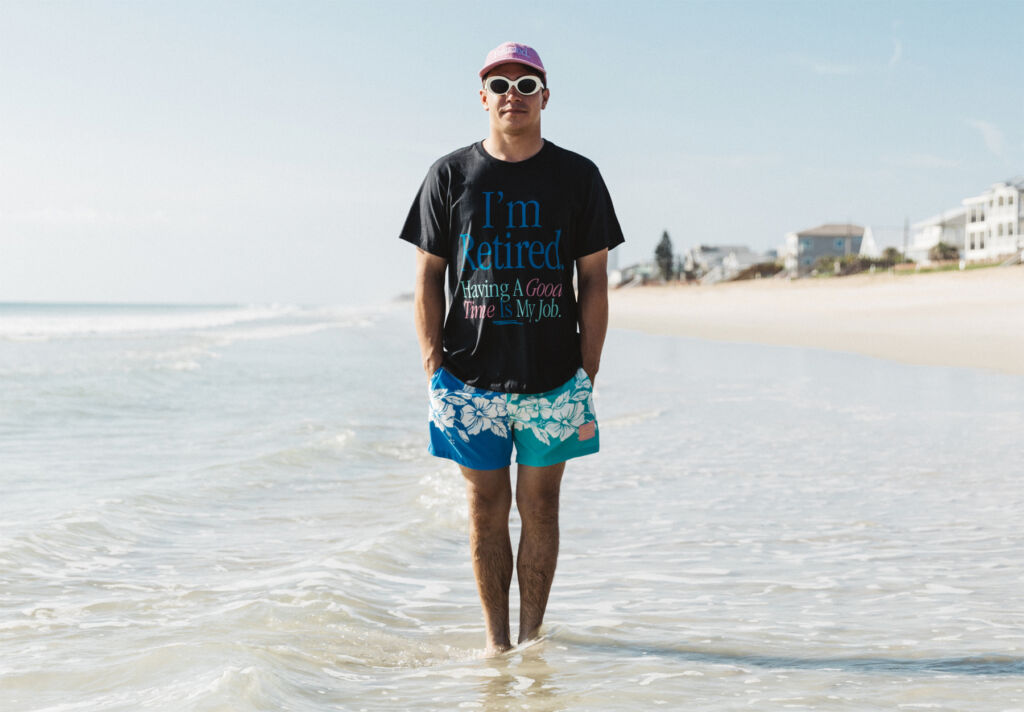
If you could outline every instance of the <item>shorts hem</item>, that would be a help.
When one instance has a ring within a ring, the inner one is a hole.
[[[432,446],[428,446],[427,450],[431,455],[435,457],[452,461],[459,465],[469,469],[480,470],[491,470],[500,469],[510,466],[511,462],[511,458],[502,463],[481,466],[477,463],[472,463],[463,458],[449,452],[438,452]]]
[[[545,467],[561,463],[573,459],[590,455],[597,454],[600,450],[598,442],[593,445],[585,448],[576,448],[568,454],[556,451],[551,453],[549,457],[531,457],[531,453],[525,453],[521,454],[517,452],[515,460],[517,464],[522,464],[535,467]]]

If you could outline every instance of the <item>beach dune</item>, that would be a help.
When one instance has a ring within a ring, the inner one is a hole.
[[[611,296],[611,327],[716,340],[810,347],[858,353],[915,364],[982,368],[1024,375],[1024,266],[961,271],[902,275],[887,273],[839,278],[794,280],[766,279],[709,286],[652,286],[615,290]]]

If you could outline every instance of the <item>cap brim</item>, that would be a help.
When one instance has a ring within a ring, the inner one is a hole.
[[[502,59],[489,63],[480,70],[479,75],[482,78],[495,67],[504,64],[514,63],[526,66],[538,71],[546,83],[546,73],[543,67],[523,60],[508,58],[502,58]]]

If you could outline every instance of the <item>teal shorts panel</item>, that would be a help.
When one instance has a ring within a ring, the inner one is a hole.
[[[466,384],[442,368],[435,373],[429,384],[430,399],[429,420],[430,441],[429,450],[435,456],[450,459],[470,469],[497,469],[510,465],[514,448],[517,463],[534,466],[547,466],[599,451],[599,431],[593,404],[593,387],[582,367],[564,384],[548,392],[536,394],[511,394],[480,389]]]

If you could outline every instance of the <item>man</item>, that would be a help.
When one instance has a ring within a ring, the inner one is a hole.
[[[557,559],[559,491],[566,460],[598,451],[599,435],[591,397],[607,327],[607,251],[624,241],[606,186],[593,162],[542,139],[540,118],[550,96],[545,69],[536,51],[522,44],[504,43],[489,53],[479,74],[483,82],[479,98],[490,119],[488,138],[440,158],[430,169],[411,208],[400,238],[416,245],[415,323],[425,371],[430,378],[430,452],[459,464],[467,485],[473,567],[485,618],[487,654],[493,655],[511,648],[508,601],[513,565],[508,523],[511,504],[510,463],[514,445],[517,465],[516,501],[522,524],[516,567],[521,600],[518,642],[536,638],[543,619]],[[577,274],[578,301],[573,291],[573,267]]]

